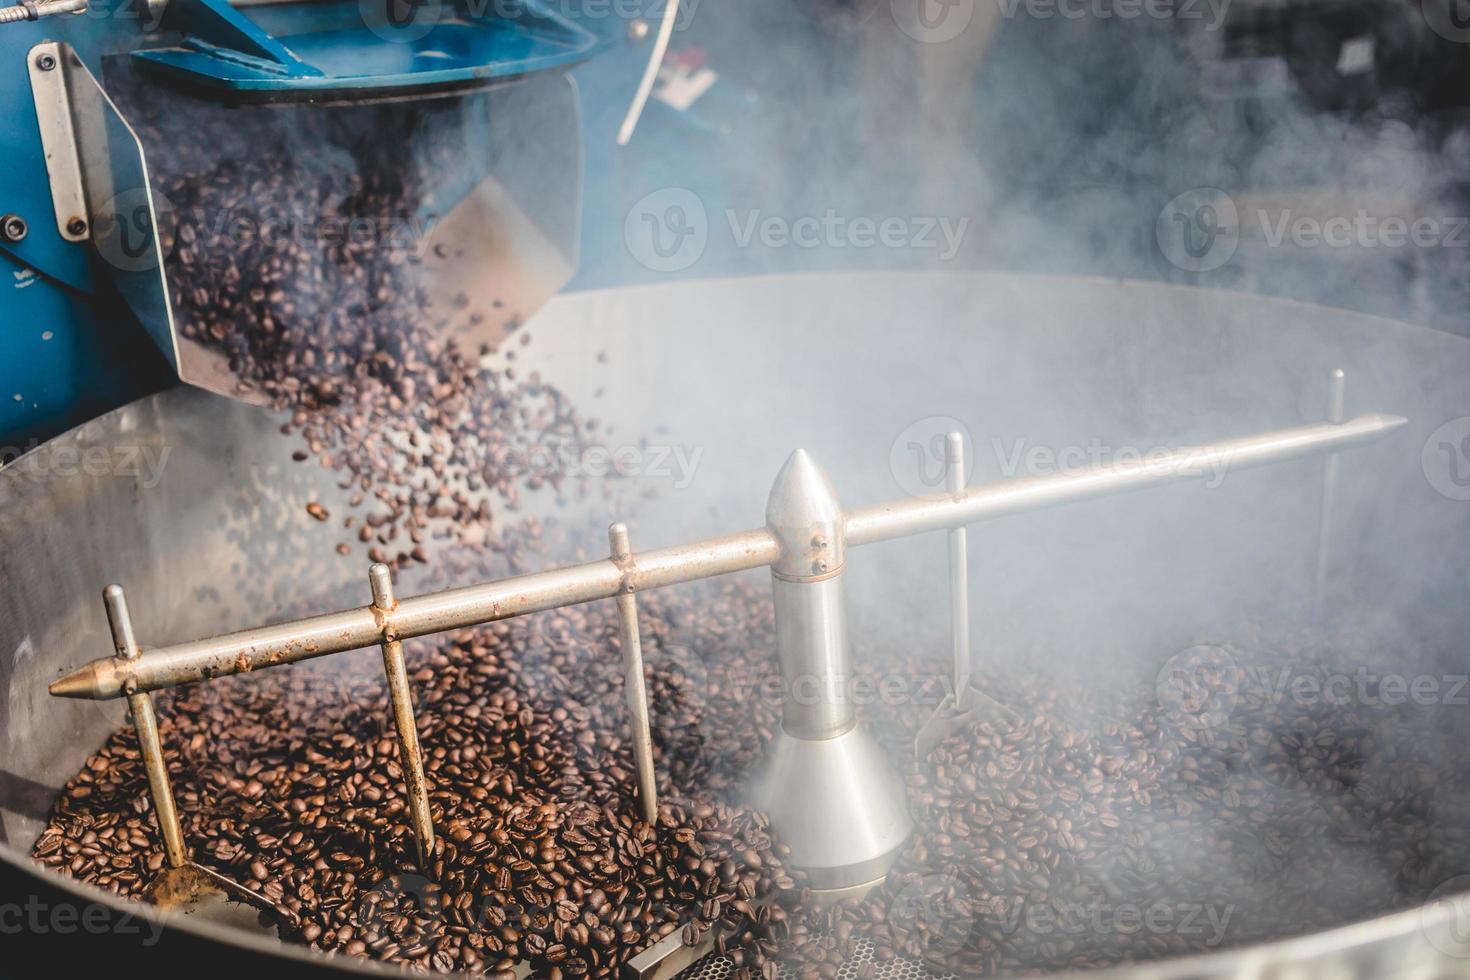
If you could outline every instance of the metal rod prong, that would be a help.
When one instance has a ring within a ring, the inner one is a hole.
[[[1322,494],[1319,523],[1313,598],[1319,610],[1325,600],[1331,561],[1331,541],[1338,503],[1341,459],[1339,452],[1331,452],[1325,456]],[[1343,369],[1337,368],[1330,372],[1327,419],[1330,424],[1342,425],[1346,418],[1346,376]]]
[[[430,873],[430,863],[435,841],[421,751],[417,732],[412,698],[401,643],[393,634],[387,615],[396,608],[391,572],[386,564],[376,562],[370,569],[370,583],[375,611],[379,613],[383,639],[381,646],[394,725],[397,735],[408,798],[410,816],[415,837],[419,870],[426,875]]]
[[[151,693],[128,691],[127,700],[137,734],[168,864],[172,868],[181,868],[188,863],[181,826],[172,792]],[[135,662],[141,655],[134,633],[124,591],[121,585],[113,584],[104,589],[104,603],[118,658]]]
[[[636,594],[625,586],[615,598],[619,622],[624,672],[625,695],[629,712],[633,751],[641,812],[645,823],[656,824],[658,815],[657,792],[652,751],[651,725],[644,673]],[[632,563],[632,555],[628,530],[625,524],[618,522],[610,525],[609,534],[612,561],[622,568]]]
[[[970,628],[968,608],[967,532],[965,527],[950,529],[948,536],[950,571],[950,588],[954,675],[954,695],[956,709],[962,711],[968,707],[971,669]],[[963,435],[953,431],[946,438],[945,466],[946,490],[953,495],[962,494],[965,488],[965,461]]]

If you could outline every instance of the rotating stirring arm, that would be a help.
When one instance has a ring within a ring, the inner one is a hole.
[[[808,674],[821,692],[841,691],[831,674],[846,658],[846,630],[840,583],[848,548],[934,531],[948,530],[1015,513],[1211,476],[1223,467],[1242,469],[1343,450],[1384,436],[1407,423],[1402,417],[1370,413],[1350,420],[1308,425],[1073,472],[1000,481],[971,488],[952,482],[949,491],[842,512],[823,473],[798,449],[772,491],[767,526],[695,543],[634,554],[621,525],[614,525],[609,559],[394,601],[382,569],[373,605],[177,645],[96,660],[51,684],[54,696],[100,700],[140,696],[155,690],[380,645],[393,674],[393,651],[402,640],[601,599],[618,598],[643,816],[653,813],[654,785],[646,747],[647,724],[633,595],[641,591],[767,566],[773,569],[782,646],[783,691],[794,689],[792,671]],[[847,706],[827,699],[816,714],[800,704],[783,713],[783,734],[763,782],[767,797],[784,792],[801,805],[784,807],[777,831],[792,839],[792,864],[816,872],[818,887],[836,889],[861,885],[883,875],[907,832],[901,780],[886,779]],[[795,790],[822,775],[811,770],[837,753],[851,785],[833,788],[845,800],[843,808],[822,807],[821,826],[812,830],[801,802],[816,799]],[[165,805],[156,807],[167,840],[178,836],[177,816]],[[420,844],[433,842],[425,805],[414,816]],[[411,720],[411,705],[403,689],[401,734]],[[144,734],[160,758],[156,727]],[[962,614],[963,596],[955,594],[956,615]],[[963,539],[952,542],[962,558]]]

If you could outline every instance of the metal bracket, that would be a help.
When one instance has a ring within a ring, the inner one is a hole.
[[[669,980],[715,951],[717,929],[708,930],[695,945],[691,946],[684,942],[681,929],[676,929],[667,936],[628,961],[623,968],[622,975],[625,980]]]
[[[72,242],[85,241],[91,236],[92,220],[87,208],[80,153],[66,79],[66,59],[76,57],[68,48],[59,42],[44,42],[31,48],[27,56],[27,66],[32,90],[58,231],[64,240]]]
[[[48,41],[29,49],[27,62],[58,230],[65,242],[90,242],[99,260],[94,266],[112,281],[125,303],[177,371],[179,357],[163,265],[162,240],[158,229],[160,204],[154,199],[144,152],[136,136],[94,76],[69,45]]]

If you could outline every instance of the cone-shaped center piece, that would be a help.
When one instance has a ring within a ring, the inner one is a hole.
[[[844,576],[845,546],[842,509],[829,479],[804,450],[796,450],[781,469],[768,499],[767,523],[781,543],[781,558],[772,566],[777,645],[782,677],[782,727],[754,787],[755,802],[769,812],[774,827],[791,848],[791,862],[807,871],[812,888],[836,891],[865,885],[884,877],[911,828],[902,781],[891,771],[879,747],[860,729],[850,697],[851,677]]]

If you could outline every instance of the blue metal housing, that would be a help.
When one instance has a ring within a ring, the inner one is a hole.
[[[591,56],[604,42],[538,0],[516,0],[511,8],[492,0],[322,0],[316,2],[259,4],[238,9],[221,0],[175,0],[164,19],[165,27],[178,29],[183,36],[178,45],[138,51],[133,54],[156,71],[197,87],[240,96],[320,97],[471,84],[543,70],[566,68]],[[495,14],[476,13],[494,7]]]
[[[0,215],[18,215],[28,224],[22,240],[0,242],[0,464],[34,439],[43,439],[176,381],[170,367],[112,287],[89,243],[69,243],[58,232],[27,66],[27,52],[47,39],[66,42],[99,79],[109,56],[126,58],[159,80],[223,102],[285,99],[310,101],[409,96],[545,71],[563,71],[606,48],[611,43],[538,0],[347,0],[229,5],[225,0],[170,0],[160,20],[141,0],[95,0],[86,12],[0,26]]]

